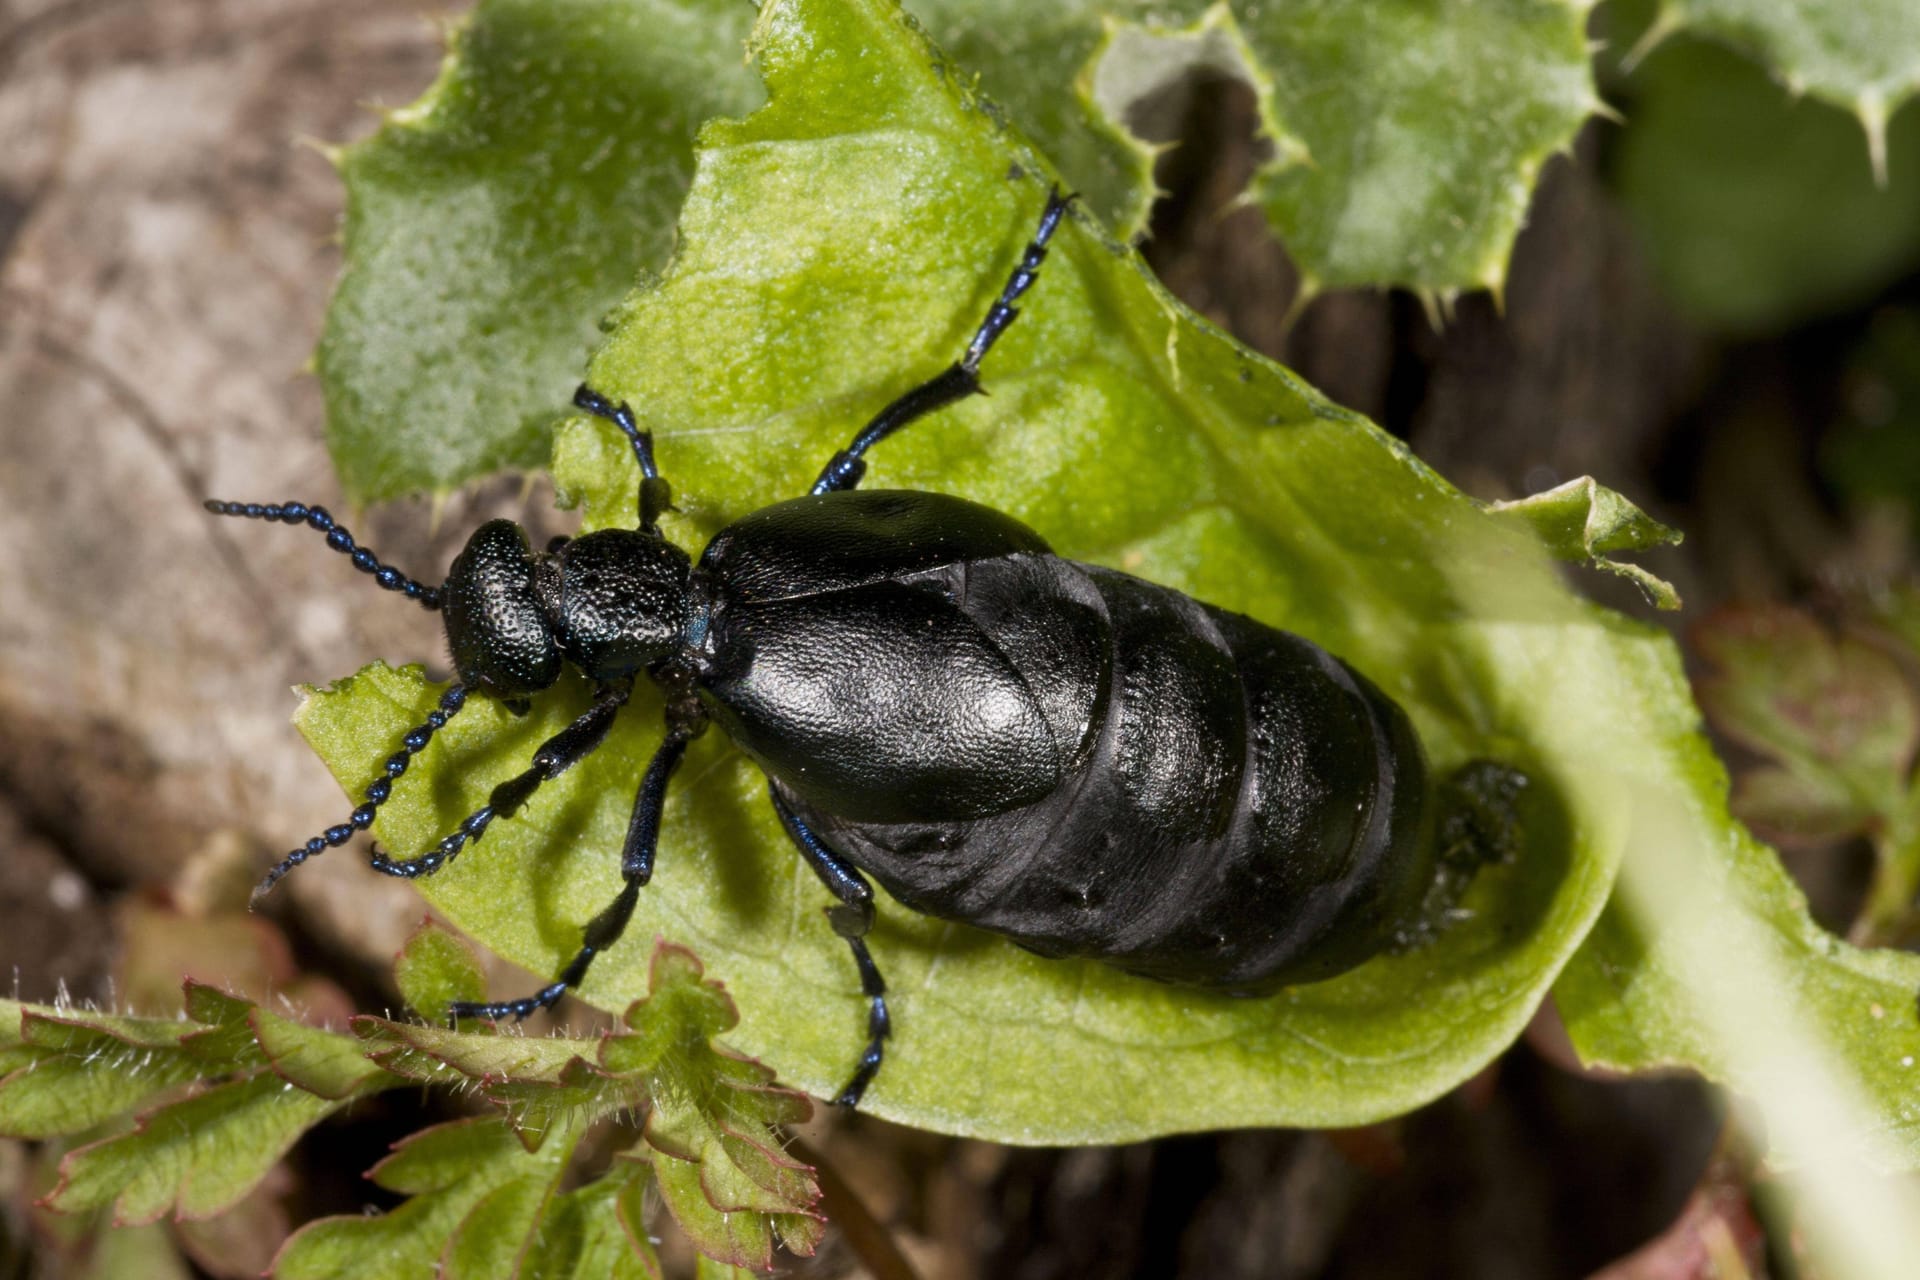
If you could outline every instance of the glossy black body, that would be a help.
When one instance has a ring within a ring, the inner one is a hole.
[[[992,509],[940,494],[860,490],[803,497],[756,512],[718,534],[699,560],[686,656],[714,720],[765,769],[796,814],[831,847],[912,909],[996,931],[1045,956],[1092,956],[1155,979],[1247,992],[1330,976],[1388,947],[1410,924],[1433,878],[1425,759],[1403,712],[1356,672],[1311,643],[1134,577],[1057,558],[1034,532]]]
[[[520,527],[499,519],[480,527],[438,588],[383,563],[319,506],[208,501],[214,514],[308,526],[381,586],[442,614],[459,679],[396,748],[348,818],[287,853],[261,880],[256,897],[304,862],[368,829],[413,760],[477,691],[519,712],[571,664],[596,682],[593,700],[431,850],[396,859],[374,848],[373,869],[409,879],[436,874],[603,742],[642,679],[664,690],[665,735],[638,782],[614,899],[583,926],[581,947],[547,987],[518,1000],[452,1002],[451,1018],[523,1018],[579,986],[596,956],[620,941],[653,869],[669,783],[690,742],[716,722],[767,771],[773,808],[798,852],[834,900],[826,919],[850,949],[868,1009],[866,1045],[838,1102],[855,1106],[880,1069],[892,1027],[884,980],[865,940],[876,918],[869,874],[910,908],[995,931],[1047,956],[1092,956],[1155,979],[1248,994],[1331,975],[1431,933],[1505,818],[1517,782],[1497,766],[1476,798],[1435,824],[1425,758],[1404,713],[1365,679],[1313,644],[1135,577],[1055,557],[1039,536],[1008,516],[960,499],[922,492],[858,491],[870,449],[901,429],[981,390],[980,363],[1015,319],[1073,199],[1054,190],[1032,237],[958,361],[883,406],[825,465],[808,496],[758,510],[718,533],[696,564],[661,534],[672,493],[632,407],[582,385],[573,403],[622,431],[639,467],[635,529],[604,529],[534,552]]]

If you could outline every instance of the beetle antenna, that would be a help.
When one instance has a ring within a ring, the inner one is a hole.
[[[324,507],[293,502],[270,504],[243,503],[209,499],[202,503],[206,510],[217,515],[276,521],[289,524],[302,524],[324,533],[329,547],[350,557],[356,568],[371,575],[383,589],[400,592],[429,611],[439,610],[442,602],[441,588],[424,584],[381,562],[371,549],[357,545],[346,527],[337,523]]]
[[[656,533],[658,517],[671,508],[671,486],[660,474],[654,458],[652,433],[640,428],[629,404],[624,401],[615,403],[583,382],[574,393],[573,402],[576,407],[613,423],[626,435],[631,443],[642,474],[638,497],[639,527],[643,532]]]
[[[413,756],[425,748],[432,738],[465,704],[468,692],[462,684],[454,684],[442,693],[437,709],[404,736],[401,748],[386,760],[382,774],[366,787],[362,804],[354,809],[346,822],[331,827],[290,852],[269,871],[252,892],[249,906],[255,905],[291,870],[329,848],[346,844],[356,831],[370,827],[379,808],[389,798],[393,782],[407,770]]]

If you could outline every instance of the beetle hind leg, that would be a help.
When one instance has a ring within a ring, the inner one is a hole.
[[[835,932],[849,943],[860,976],[862,993],[869,1001],[868,1042],[848,1083],[835,1100],[836,1105],[855,1109],[883,1063],[885,1042],[893,1030],[885,996],[886,986],[864,940],[874,921],[873,890],[865,877],[829,848],[794,813],[770,783],[769,793],[775,812],[804,859],[839,902],[825,912]]]

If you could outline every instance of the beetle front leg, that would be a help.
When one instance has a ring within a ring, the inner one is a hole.
[[[679,764],[688,743],[704,729],[704,720],[687,723],[670,723],[667,736],[652,758],[639,788],[622,857],[623,887],[613,902],[592,919],[585,928],[582,947],[553,983],[531,996],[500,1002],[453,1002],[447,1011],[452,1018],[500,1019],[511,1016],[518,1022],[541,1008],[550,1008],[570,989],[581,984],[594,957],[615,944],[624,933],[637,903],[639,891],[651,877],[668,780]]]
[[[841,902],[825,912],[835,932],[850,944],[860,976],[862,992],[870,1001],[868,1043],[849,1082],[834,1101],[839,1105],[855,1109],[883,1062],[884,1042],[891,1034],[890,1014],[885,999],[885,985],[864,940],[874,921],[873,891],[867,879],[831,849],[795,815],[770,782],[769,793],[775,812],[806,862]]]
[[[410,879],[431,875],[452,861],[468,842],[477,842],[493,819],[511,817],[545,781],[551,780],[601,746],[619,710],[630,697],[630,684],[602,686],[591,706],[564,729],[547,740],[538,749],[528,770],[493,787],[488,802],[472,813],[430,853],[411,859],[393,860],[376,847],[368,858],[372,868],[382,874]]]
[[[638,497],[638,527],[642,532],[657,533],[657,522],[660,515],[672,509],[670,484],[660,475],[654,458],[652,433],[640,428],[631,407],[625,401],[615,402],[583,383],[576,390],[573,401],[576,406],[617,426],[628,439],[634,451],[642,476]]]

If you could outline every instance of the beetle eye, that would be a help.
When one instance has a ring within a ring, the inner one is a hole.
[[[548,688],[557,680],[564,662],[534,588],[538,565],[524,531],[512,521],[501,519],[480,526],[455,562],[444,589],[443,615],[454,662],[464,683],[508,699]]]

